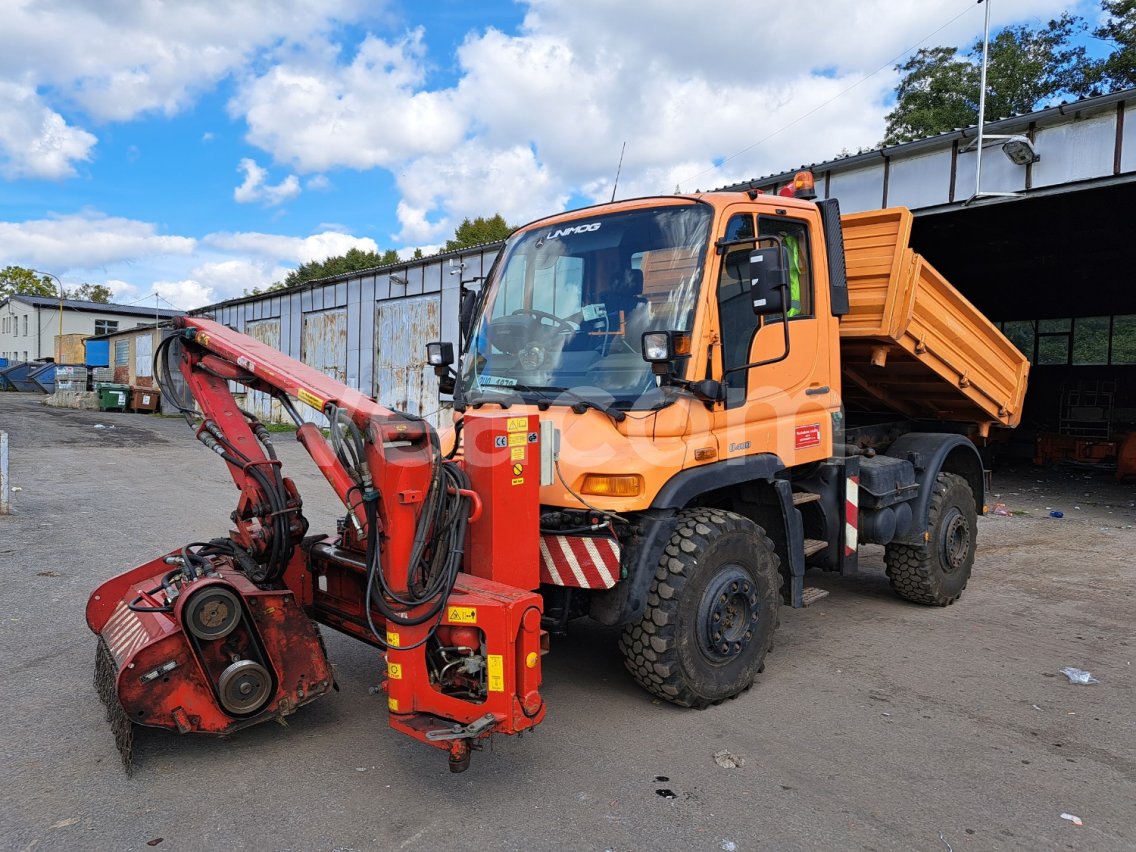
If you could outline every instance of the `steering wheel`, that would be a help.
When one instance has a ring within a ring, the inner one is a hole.
[[[519,308],[509,315],[491,320],[488,327],[489,342],[501,351],[510,354],[516,354],[523,348],[541,345],[560,333],[566,336],[573,334],[577,330],[577,326],[553,314],[533,309]],[[549,325],[542,324],[546,318],[553,324]]]
[[[530,309],[521,308],[512,312],[511,316],[531,316],[537,318],[538,320],[545,319],[549,320],[553,323],[553,327],[547,327],[542,324],[539,325],[540,330],[550,332],[555,334],[560,333],[573,333],[578,329],[578,325],[553,314],[535,309]]]

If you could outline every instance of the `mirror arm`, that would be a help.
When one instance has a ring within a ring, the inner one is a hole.
[[[788,324],[788,307],[781,312],[781,323],[783,327],[784,351],[779,356],[762,361],[754,362],[729,368],[723,371],[723,378],[730,373],[742,370],[747,370],[780,362],[786,359],[790,353],[790,340]],[[779,286],[782,293],[782,305],[788,306],[788,287],[785,283]]]

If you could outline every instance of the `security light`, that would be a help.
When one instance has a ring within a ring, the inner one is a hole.
[[[1038,161],[1040,157],[1027,137],[1020,135],[1012,135],[1002,144],[1002,150],[1011,162],[1017,165],[1028,165]]]

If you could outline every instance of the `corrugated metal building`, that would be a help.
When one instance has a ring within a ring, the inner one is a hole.
[[[486,276],[501,246],[496,244],[307,283],[301,287],[232,300],[195,310],[304,362],[396,410],[427,416],[436,424],[441,407],[434,372],[425,367],[425,342],[439,339],[457,341],[461,281],[472,282]],[[263,419],[281,423],[284,414],[265,394],[251,393],[244,406]]]

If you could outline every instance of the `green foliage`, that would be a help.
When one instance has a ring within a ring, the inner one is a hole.
[[[1036,28],[1024,25],[1006,27],[992,36],[988,50],[986,120],[1032,111],[1047,101],[1062,96],[1075,96],[1084,92],[1086,60],[1084,47],[1071,45],[1072,39],[1086,27],[1082,19],[1066,14]],[[964,57],[953,47],[924,48],[896,69],[903,75],[896,91],[896,108],[887,116],[886,144],[895,144],[929,136],[977,123],[981,72],[982,42],[977,40]],[[1117,0],[1130,3],[1136,0]]]
[[[245,295],[258,295],[264,292],[280,290],[299,286],[310,281],[377,267],[391,265],[399,262],[398,253],[392,249],[380,254],[352,247],[345,255],[327,258],[322,261],[313,261],[303,264],[288,274],[283,281],[276,282],[264,290],[257,288],[245,291]]]
[[[478,217],[472,221],[467,217],[456,230],[453,238],[447,241],[444,250],[450,251],[473,246],[505,240],[515,230],[515,226],[509,226],[499,213],[490,218]]]
[[[17,266],[9,265],[0,271],[0,298],[5,298],[11,295],[18,294],[50,297],[60,295],[53,279],[44,275],[39,275],[32,270]]]
[[[88,301],[105,304],[110,302],[112,294],[111,290],[107,286],[85,283],[78,287],[65,291],[67,298],[71,299]]]
[[[1085,70],[1085,93],[1101,93],[1119,90],[1136,86],[1136,0],[1102,0],[1101,7],[1107,17],[1102,25],[1093,30],[1093,36],[1112,45],[1114,51],[1105,59],[1091,63]]]
[[[896,90],[897,102],[895,109],[887,116],[885,144],[895,144],[929,136],[975,123],[977,115],[976,97],[979,86],[972,63],[958,57],[957,49],[949,47],[922,48],[906,62],[895,67],[903,75]]]

